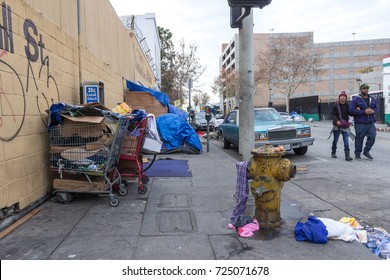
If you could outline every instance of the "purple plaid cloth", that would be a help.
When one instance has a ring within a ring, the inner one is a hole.
[[[246,208],[246,204],[248,196],[249,190],[248,179],[247,175],[248,171],[247,169],[249,161],[244,161],[246,162],[237,162],[236,166],[237,170],[237,174],[236,189],[237,204],[235,208],[232,213],[231,220],[231,221],[235,220],[240,216],[244,215]]]

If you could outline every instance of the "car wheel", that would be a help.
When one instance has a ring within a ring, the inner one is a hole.
[[[295,148],[293,150],[296,155],[305,155],[308,149],[308,146],[303,146],[305,147]]]

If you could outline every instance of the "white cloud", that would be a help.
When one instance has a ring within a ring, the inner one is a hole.
[[[342,1],[336,0],[273,0],[270,5],[262,9],[254,8],[254,33],[268,33],[273,28],[275,33],[290,32],[302,32],[313,31],[315,43],[323,42],[348,41],[353,39],[352,33],[356,33],[355,40],[390,38],[390,0],[346,0]],[[170,30],[173,34],[173,39],[176,45],[182,38],[188,43],[195,42],[198,46],[198,54],[203,65],[207,65],[207,69],[201,79],[200,83],[205,85],[204,90],[211,94],[210,86],[212,85],[214,78],[218,76],[219,60],[222,44],[229,42],[238,30],[230,28],[230,11],[227,0],[172,0],[168,1],[152,0],[135,1],[131,0],[110,0],[119,17],[123,15],[154,13],[158,25]]]

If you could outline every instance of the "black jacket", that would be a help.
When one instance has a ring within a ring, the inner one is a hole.
[[[331,117],[333,121],[333,125],[336,125],[337,121],[341,120],[340,119],[340,116],[338,108],[338,104],[340,106],[341,116],[342,119],[348,121],[350,113],[349,112],[349,106],[348,102],[342,104],[338,102],[336,102],[333,106],[331,112]]]

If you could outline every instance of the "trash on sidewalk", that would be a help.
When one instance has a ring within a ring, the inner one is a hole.
[[[322,221],[313,215],[310,215],[307,222],[303,223],[304,222],[297,222],[296,226],[294,230],[296,240],[301,242],[304,241],[308,241],[314,243],[323,244],[328,242],[328,237],[327,239],[328,232],[326,228],[326,227]]]
[[[347,224],[327,218],[317,218],[320,220],[324,223],[328,232],[327,238],[332,239],[339,239],[348,242],[350,242],[354,240],[358,241],[358,239],[356,235],[356,231],[348,224]]]
[[[236,193],[237,203],[232,213],[228,227],[231,229],[237,229],[239,237],[249,237],[253,235],[253,232],[258,231],[260,227],[256,219],[249,216],[244,215],[246,208],[246,203],[248,198],[249,190],[249,186],[248,182],[249,178],[248,165],[248,161],[243,162],[237,162],[236,165],[237,170]]]

